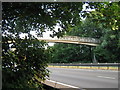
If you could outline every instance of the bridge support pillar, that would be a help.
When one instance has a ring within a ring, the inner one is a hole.
[[[94,51],[93,54],[93,63],[97,63],[96,57]]]
[[[95,52],[93,51],[95,47],[90,46],[91,50],[90,52],[91,54],[91,58],[93,63],[97,63],[96,56],[95,57]]]

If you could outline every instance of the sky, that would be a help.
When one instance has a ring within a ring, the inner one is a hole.
[[[31,34],[37,38],[39,39],[40,38],[49,39],[53,37],[50,37],[50,34],[52,34],[52,31],[47,31],[46,29],[46,32],[43,32],[43,37],[37,37],[36,33],[34,32],[36,31],[30,31],[30,35]],[[29,34],[23,34],[23,33],[19,36],[22,38],[23,38]],[[57,31],[58,29],[59,27],[60,29],[60,26],[56,26],[54,30]],[[49,46],[52,46],[56,43],[48,43]],[[56,37],[55,36],[55,38],[56,38]]]

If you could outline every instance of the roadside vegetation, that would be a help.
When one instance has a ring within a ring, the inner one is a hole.
[[[102,23],[97,24],[90,19],[92,18],[86,18],[86,19],[81,22],[81,23],[76,26],[72,28],[69,29],[71,30],[64,35],[68,36],[66,35],[71,36],[88,37],[96,38],[101,40],[101,42],[98,47],[94,46],[84,45],[77,44],[73,44],[57,43],[54,46],[50,47],[52,51],[51,55],[52,57],[52,63],[94,63],[96,61],[94,60],[95,58],[97,63],[99,63],[116,63],[120,62],[119,59],[120,47],[119,43],[120,37],[120,31],[118,30],[113,30],[109,28],[104,27]]]

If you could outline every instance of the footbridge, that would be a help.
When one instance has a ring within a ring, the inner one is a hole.
[[[99,39],[86,37],[70,36],[62,36],[64,37],[56,38],[40,38],[37,40],[43,40],[47,42],[53,42],[64,43],[68,43],[79,44],[83,44],[93,46],[98,46],[99,45],[101,41]]]

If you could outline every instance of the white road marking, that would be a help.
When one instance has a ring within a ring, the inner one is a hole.
[[[104,76],[96,76],[102,78],[114,79],[116,79],[114,77],[110,77]]]
[[[86,71],[90,71],[97,72],[95,71],[100,72],[118,72],[116,73],[120,72],[116,70],[105,70],[93,69],[69,69],[72,70],[77,70]]]
[[[57,84],[60,84],[68,87],[75,88],[80,88],[78,87],[66,84],[56,81],[50,80],[46,80]]]

